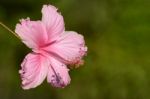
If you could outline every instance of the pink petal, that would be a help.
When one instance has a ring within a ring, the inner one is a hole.
[[[23,89],[27,89],[34,88],[41,84],[46,77],[47,76],[48,68],[48,62],[45,57],[40,54],[31,53],[27,55],[21,65],[22,69],[19,72],[21,76],[22,82],[22,87]]]
[[[43,23],[39,21],[31,21],[28,19],[23,19],[20,21],[22,22],[16,25],[16,29],[15,32],[20,36],[22,40],[28,47],[33,48],[38,48],[40,47],[47,42],[48,38],[47,34],[46,29]]]
[[[82,64],[82,57],[86,54],[87,50],[87,47],[85,45],[84,39],[82,35],[75,33],[77,32],[70,31],[66,31],[68,32],[65,32],[61,35],[60,36],[55,43],[51,45],[44,48],[45,52],[46,51],[58,59],[59,59],[64,62],[68,64],[78,64],[76,65]]]
[[[55,39],[53,38],[57,36],[60,34],[64,31],[65,27],[64,29],[64,22],[63,18],[61,14],[57,12],[57,8],[53,7],[55,6],[49,5],[44,5],[42,9],[42,22],[46,25],[47,33],[48,31],[49,40]]]
[[[60,87],[64,88],[66,86],[70,83],[70,78],[69,73],[68,75],[69,70],[64,63],[62,63],[54,58],[50,57],[50,64],[48,72],[47,80],[50,84],[51,83],[52,86],[56,87]]]

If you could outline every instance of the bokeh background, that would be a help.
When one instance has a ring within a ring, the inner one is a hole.
[[[150,0],[0,0],[0,20],[8,26],[13,30],[15,29],[15,26],[19,19],[29,17],[33,20],[37,20],[41,19],[41,9],[43,4],[52,4],[57,7],[64,17],[65,22],[66,30],[73,30],[78,32],[84,35],[88,49],[88,53],[85,58],[85,64],[81,68],[70,70],[70,75],[72,79],[71,84],[64,89],[54,88],[45,81],[42,85],[34,89],[24,91],[20,86],[21,81],[18,72],[20,68],[20,64],[25,56],[30,50],[23,44],[14,36],[6,30],[0,26],[0,99],[150,99],[150,32]]]

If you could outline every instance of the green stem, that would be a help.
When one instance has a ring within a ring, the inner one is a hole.
[[[19,39],[21,39],[18,35],[5,25],[1,22],[0,21],[0,25],[10,32]]]

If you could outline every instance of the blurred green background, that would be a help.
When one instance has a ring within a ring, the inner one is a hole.
[[[12,29],[14,30],[15,26],[19,19],[29,17],[33,20],[37,20],[41,19],[41,9],[43,4],[52,4],[57,7],[64,17],[65,22],[66,30],[73,30],[79,32],[85,36],[86,43],[88,47],[88,53],[85,59],[85,65],[77,69],[71,70],[70,75],[72,79],[71,84],[64,89],[54,88],[45,81],[42,85],[34,89],[24,91],[20,86],[21,81],[18,72],[20,65],[22,61],[25,56],[30,50],[15,37],[6,30],[0,26],[0,99],[150,99],[150,32],[150,0],[0,0],[0,20]]]

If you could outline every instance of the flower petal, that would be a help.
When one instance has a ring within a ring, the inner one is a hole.
[[[20,37],[27,46],[31,48],[37,48],[41,46],[47,42],[48,38],[45,26],[44,25],[41,21],[31,21],[28,19],[23,19],[22,18],[21,23],[17,24],[16,27],[15,31]]]
[[[87,47],[85,45],[84,39],[82,35],[75,33],[77,32],[70,31],[68,31],[64,33],[57,39],[57,41],[53,44],[44,48],[45,52],[46,51],[58,59],[59,57],[59,59],[67,64],[75,64],[79,65],[82,64],[83,60],[82,62],[82,57],[86,54],[87,50]]]
[[[34,88],[41,84],[46,77],[47,76],[48,68],[48,62],[45,57],[40,54],[31,53],[27,55],[21,65],[22,69],[19,72],[21,76],[22,82],[22,87],[23,89],[27,89]]]
[[[69,84],[71,79],[70,78],[69,73],[68,75],[69,69],[66,67],[67,66],[54,58],[50,57],[50,64],[48,72],[47,80],[50,84],[51,82],[51,85],[55,87],[59,87],[63,88]]]
[[[64,22],[63,18],[61,14],[57,12],[57,8],[53,7],[55,6],[49,5],[44,5],[42,9],[42,22],[46,25],[47,33],[48,31],[49,40],[55,39],[53,38],[57,36],[60,34],[64,31],[65,27],[64,26]]]

